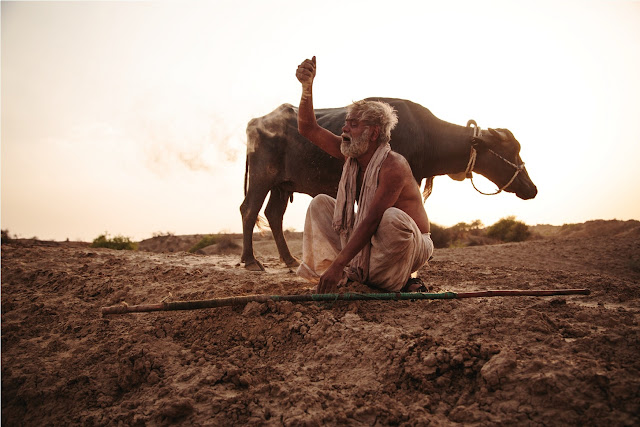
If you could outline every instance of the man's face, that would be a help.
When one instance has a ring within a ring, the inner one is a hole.
[[[343,128],[342,141],[340,148],[342,153],[346,157],[350,157],[357,158],[363,155],[368,150],[370,141],[371,129],[366,123],[358,120],[347,117]]]

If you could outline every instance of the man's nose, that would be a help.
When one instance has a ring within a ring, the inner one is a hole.
[[[349,125],[347,124],[349,123],[345,123],[343,126],[342,130],[344,133],[348,133],[350,129]]]

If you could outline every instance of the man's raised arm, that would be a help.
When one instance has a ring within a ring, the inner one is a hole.
[[[308,139],[320,148],[332,156],[340,159],[344,159],[344,155],[340,151],[341,138],[328,130],[319,126],[316,120],[313,105],[312,89],[313,83],[316,73],[316,59],[314,55],[311,60],[307,59],[299,65],[296,72],[296,76],[302,85],[302,93],[298,115],[298,129],[300,134]]]

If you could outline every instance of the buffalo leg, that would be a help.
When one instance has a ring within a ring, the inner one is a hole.
[[[295,267],[299,266],[299,261],[291,255],[283,233],[283,218],[288,202],[288,198],[292,194],[277,188],[272,188],[270,198],[265,210],[265,214],[268,220],[281,260],[289,267]]]
[[[253,232],[259,212],[269,189],[261,189],[258,191],[250,187],[243,202],[240,207],[240,211],[242,216],[243,228],[243,250],[240,261],[245,263],[245,268],[252,271],[265,271],[264,266],[254,257],[253,242]]]

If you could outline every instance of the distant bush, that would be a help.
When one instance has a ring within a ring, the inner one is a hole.
[[[580,231],[584,229],[584,224],[572,223],[568,224],[564,224],[560,227],[560,231],[558,231],[562,234],[566,234],[575,232]]]
[[[11,236],[9,235],[9,231],[7,230],[1,230],[1,243],[10,243],[12,240]]]
[[[217,244],[219,249],[235,248],[238,247],[233,241],[232,236],[225,234],[211,234],[205,236],[196,244],[187,251],[193,254],[199,250],[212,245]]]
[[[221,234],[223,235],[219,235],[218,248],[221,249],[226,249],[233,248],[231,249],[239,248],[239,247],[233,240],[232,236],[225,234]]]
[[[486,236],[493,238],[498,239],[504,242],[518,242],[527,240],[531,234],[528,227],[525,223],[516,220],[514,216],[509,216],[500,220],[486,229]]]
[[[174,233],[172,232],[154,232],[152,235],[153,238],[160,237],[170,237],[174,236]]]
[[[452,233],[450,229],[431,223],[430,225],[431,237],[435,248],[445,248],[449,247],[452,241]]]
[[[132,242],[128,237],[121,236],[117,236],[110,238],[106,235],[101,235],[92,241],[91,248],[105,248],[119,250],[137,250],[137,243]]]
[[[462,247],[481,244],[484,233],[481,220],[475,220],[469,224],[461,222],[451,227],[446,228],[433,223],[431,223],[431,237],[435,247],[437,248],[458,247]]]
[[[468,246],[472,236],[477,236],[483,234],[482,226],[482,222],[480,220],[476,220],[469,224],[461,222],[449,228],[451,235],[452,242],[451,242],[450,246],[457,247],[461,247]]]
[[[211,245],[217,244],[219,240],[220,240],[218,235],[216,235],[210,234],[212,235],[207,235],[201,238],[201,240],[189,249],[188,252],[193,253],[194,253],[199,250]]]

